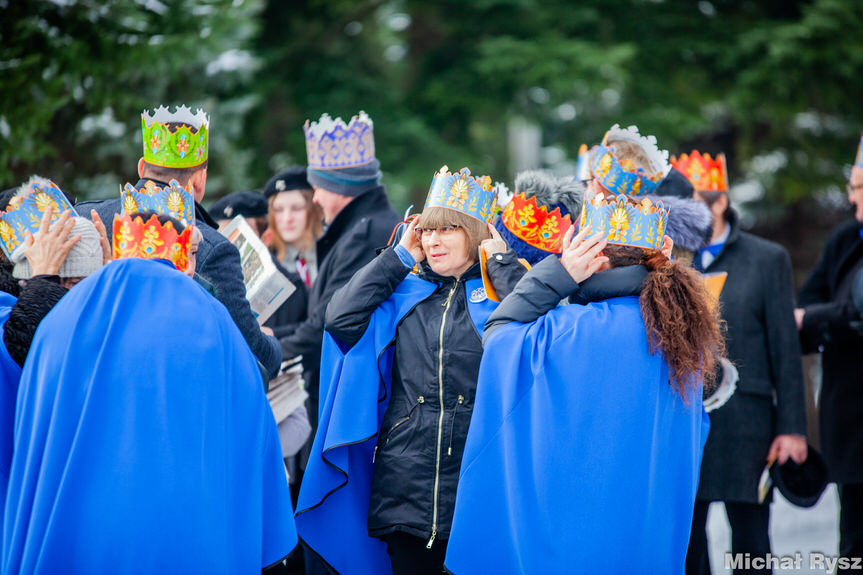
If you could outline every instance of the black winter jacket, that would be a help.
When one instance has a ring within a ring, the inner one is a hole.
[[[68,291],[66,287],[60,285],[58,276],[41,275],[31,278],[19,292],[17,302],[13,307],[7,320],[3,327],[4,342],[11,357],[19,366],[23,366],[29,351],[36,330],[42,320]]]
[[[480,264],[475,264],[458,279],[437,275],[424,265],[420,277],[437,284],[437,289],[404,316],[395,330],[391,396],[378,438],[368,521],[369,535],[381,537],[399,530],[421,538],[449,539],[460,466],[474,401],[483,342],[469,315],[465,280],[480,277]],[[355,344],[363,334],[375,309],[389,297],[409,272],[393,249],[388,249],[362,269],[342,288],[334,294],[326,313],[326,330],[349,346]],[[512,250],[491,257],[488,264],[489,277],[501,298],[509,293],[525,271]]]
[[[710,414],[711,427],[704,451],[698,495],[700,501],[758,502],[758,483],[771,444],[775,436],[782,434],[806,435],[805,402],[800,348],[793,315],[794,303],[791,264],[787,251],[780,245],[741,231],[736,213],[732,211],[729,219],[730,233],[723,249],[706,269],[707,273],[725,271],[728,275],[720,297],[721,314],[727,325],[726,340],[728,359],[737,367],[739,374],[737,390],[728,403]]]
[[[863,352],[863,320],[852,303],[851,290],[853,279],[859,273],[863,273],[863,241],[859,233],[863,223],[852,221],[839,227],[827,240],[822,256],[799,294],[799,305],[806,309],[800,334],[804,352],[822,351],[822,386],[819,407],[819,420],[821,449],[829,470],[831,480],[840,483],[863,483]]]

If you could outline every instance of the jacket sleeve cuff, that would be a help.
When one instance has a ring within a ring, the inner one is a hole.
[[[398,255],[399,259],[406,268],[410,269],[414,267],[417,263],[415,259],[405,247],[399,244],[394,247],[394,252]]]

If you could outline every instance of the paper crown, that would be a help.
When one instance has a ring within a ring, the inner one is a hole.
[[[12,252],[25,240],[25,230],[35,234],[39,229],[44,212],[50,206],[54,207],[50,223],[55,222],[63,212],[71,211],[73,217],[78,216],[71,204],[61,190],[53,182],[40,178],[34,178],[22,187],[11,199],[5,211],[0,212],[0,246],[7,257],[11,257]]]
[[[375,149],[373,129],[373,122],[365,112],[361,111],[358,116],[353,116],[348,125],[339,117],[335,121],[326,113],[316,122],[305,121],[304,129],[306,144],[308,167],[315,169],[331,169],[346,168],[363,165],[372,162],[375,158]]]
[[[668,213],[661,201],[653,202],[650,198],[645,198],[638,202],[629,199],[623,194],[607,198],[597,193],[592,199],[584,202],[580,220],[580,230],[589,225],[594,233],[600,232],[604,234],[609,243],[651,249],[661,249],[667,221]]]
[[[579,149],[577,162],[575,170],[575,178],[582,181],[588,181],[591,177],[590,159],[592,150],[589,150],[586,144],[581,144]]]
[[[593,175],[605,189],[614,194],[642,195],[655,193],[658,186],[670,169],[668,162],[668,152],[658,148],[654,136],[641,136],[636,125],[623,129],[615,124],[606,134],[602,142],[590,153],[590,164]],[[636,168],[630,160],[621,160],[617,157],[614,145],[614,141],[627,141],[635,144],[641,148],[647,156],[651,169],[655,172],[653,176],[648,176],[642,168]]]
[[[728,181],[725,154],[719,153],[714,160],[709,154],[702,154],[695,149],[691,154],[682,154],[679,159],[672,157],[671,162],[673,167],[686,176],[696,191],[707,191],[728,192]]]
[[[516,194],[507,205],[501,216],[502,223],[517,237],[531,246],[547,252],[560,253],[562,249],[562,243],[563,237],[571,225],[571,219],[569,215],[561,216],[561,211],[557,207],[549,213],[545,206],[538,206],[537,202],[535,197],[525,198],[524,194]]]
[[[187,226],[182,233],[178,234],[172,222],[161,223],[154,213],[145,223],[141,216],[132,217],[129,213],[115,214],[113,226],[113,254],[115,259],[125,258],[164,259],[172,262],[178,270],[185,271],[188,265],[191,245],[192,226]]]
[[[141,114],[143,141],[144,161],[153,165],[171,168],[183,168],[199,166],[208,160],[209,117],[199,108],[195,114],[186,106],[179,107],[172,113],[167,107],[161,106],[151,115],[147,109]]]
[[[855,165],[863,168],[863,135],[861,138],[858,148],[857,154],[855,160]]]
[[[140,191],[127,182],[121,194],[121,203],[123,212],[131,214],[150,211],[173,217],[179,220],[186,226],[195,225],[194,199],[191,193],[181,186],[178,181],[172,179],[167,187],[161,188],[149,179]]]
[[[455,173],[450,173],[447,166],[443,166],[434,176],[424,207],[442,207],[452,209],[463,213],[485,223],[491,223],[495,214],[497,195],[497,190],[492,185],[490,176],[471,176],[470,170],[466,167]]]

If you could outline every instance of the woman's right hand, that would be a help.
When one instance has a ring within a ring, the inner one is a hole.
[[[408,251],[417,263],[424,261],[425,257],[421,242],[415,231],[416,225],[420,217],[416,216],[410,222],[399,243],[401,246],[408,250]]]
[[[81,237],[80,233],[69,237],[75,223],[70,211],[61,215],[52,227],[50,223],[53,207],[49,206],[43,214],[39,229],[35,235],[29,232],[25,232],[25,255],[31,267],[32,276],[43,275],[57,275],[61,268],[70,250]]]
[[[576,283],[581,283],[603,267],[609,261],[608,257],[598,255],[608,245],[603,233],[598,233],[588,236],[591,229],[588,225],[573,237],[575,227],[571,226],[563,238],[563,248],[560,262]]]

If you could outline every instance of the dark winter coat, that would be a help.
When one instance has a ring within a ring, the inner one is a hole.
[[[806,353],[822,351],[822,382],[819,417],[821,450],[828,467],[831,480],[840,483],[863,483],[863,322],[851,301],[851,288],[854,277],[863,270],[863,241],[859,234],[863,223],[855,221],[843,225],[833,232],[827,240],[820,260],[799,293],[799,306],[806,308],[801,333],[801,342]]]
[[[711,428],[704,451],[698,499],[704,501],[727,501],[758,503],[757,486],[772,440],[779,434],[806,435],[804,391],[800,348],[793,314],[794,302],[790,259],[785,249],[777,244],[741,231],[736,215],[733,211],[728,221],[731,227],[727,243],[704,273],[726,271],[728,275],[720,299],[722,317],[727,325],[726,341],[728,358],[737,368],[740,376],[736,392],[726,405],[710,413]]]
[[[271,377],[277,372],[281,363],[281,355],[277,339],[263,333],[253,314],[249,303],[245,296],[245,289],[239,252],[233,244],[217,231],[217,224],[197,202],[195,208],[196,224],[202,233],[203,238],[197,251],[196,272],[215,286],[217,298],[228,310],[252,351]],[[108,237],[112,237],[113,217],[121,212],[120,199],[107,200],[84,202],[76,205],[76,211],[84,217],[90,218],[90,210],[95,209],[106,226]],[[142,187],[145,180],[140,180],[136,186]],[[155,182],[161,186],[167,185],[161,182]]]
[[[307,318],[308,306],[308,288],[296,272],[289,271],[273,258],[273,262],[277,268],[294,286],[295,290],[283,304],[267,320],[263,325],[273,329],[274,336],[281,339],[293,333],[301,322]],[[291,358],[283,356],[283,361]]]
[[[319,367],[326,308],[335,291],[341,287],[361,268],[375,257],[377,249],[386,245],[399,219],[389,202],[383,186],[379,186],[354,199],[336,216],[317,243],[318,275],[308,294],[308,315],[290,335],[280,338],[282,353],[286,360],[301,354],[308,378],[307,387],[309,394],[310,417],[316,422]]]
[[[19,366],[23,366],[29,351],[35,332],[42,320],[65,294],[69,291],[59,283],[59,276],[38,275],[28,280],[25,286],[20,289],[17,302],[13,307],[7,320],[3,327],[4,342],[11,357]]]
[[[447,539],[450,531],[460,466],[474,401],[482,348],[481,338],[469,314],[465,281],[481,276],[479,264],[475,264],[459,278],[440,276],[424,266],[419,276],[438,285],[435,291],[406,314],[395,330],[391,396],[378,437],[368,521],[369,535],[382,536],[399,530],[424,539],[431,537],[434,525],[437,539]],[[409,272],[393,249],[387,249],[334,294],[326,313],[326,330],[350,347],[362,336],[375,309],[392,294]],[[488,272],[500,298],[508,294],[525,271],[513,250],[489,259]]]

